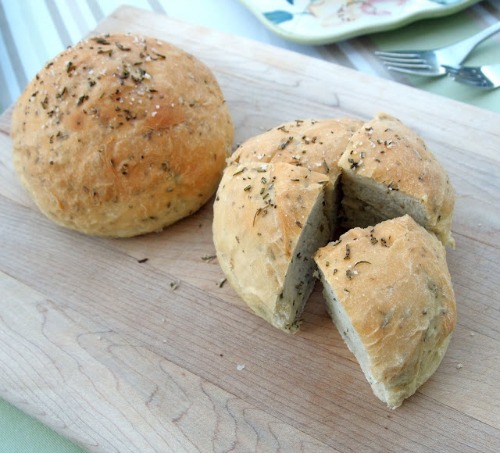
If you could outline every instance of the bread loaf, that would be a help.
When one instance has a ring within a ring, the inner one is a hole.
[[[229,159],[219,191],[214,213],[214,240],[220,263],[229,281],[245,301],[258,313],[273,324],[274,308],[264,315],[261,306],[275,306],[275,294],[271,292],[261,292],[259,302],[245,289],[248,284],[245,267],[235,268],[228,262],[233,260],[232,252],[224,251],[226,231],[228,237],[242,236],[233,232],[232,228],[240,229],[242,224],[234,221],[234,204],[241,202],[241,186],[235,190],[230,180],[256,165],[283,163],[306,169],[315,174],[327,176],[331,183],[325,187],[323,197],[330,231],[335,234],[339,225],[339,205],[342,201],[343,227],[375,225],[381,221],[408,213],[446,243],[452,242],[450,230],[454,200],[453,191],[445,172],[421,139],[398,120],[386,114],[379,114],[371,121],[365,123],[359,119],[347,118],[312,120],[298,120],[282,124],[245,141]],[[246,203],[239,208],[250,217],[262,207]],[[266,247],[256,247],[257,243],[266,241],[266,234],[252,238],[252,248],[262,253]],[[295,297],[287,291],[288,298],[284,298],[281,305],[294,302]],[[279,216],[294,216],[280,205]],[[302,186],[288,182],[290,190],[296,191]],[[268,266],[267,261],[263,260],[254,264]],[[310,237],[309,242],[322,243]],[[338,189],[341,175],[342,187]],[[261,280],[254,285],[263,285]],[[264,297],[270,297],[269,301],[265,302]]]
[[[319,268],[328,310],[343,339],[358,361],[376,396],[393,408],[397,407],[431,376],[440,363],[446,350],[456,322],[455,300],[450,277],[447,267],[444,247],[435,236],[416,223],[410,216],[406,215],[365,229],[355,228],[342,235],[339,240],[319,249],[314,258]]]
[[[444,170],[419,136],[392,116],[382,113],[366,123],[356,119],[301,120],[280,125],[243,143],[229,159],[214,205],[213,233],[218,260],[230,284],[254,311],[273,325],[288,332],[298,328],[302,311],[314,284],[315,262],[319,268],[329,313],[348,346],[355,355],[376,395],[390,407],[397,407],[431,376],[441,362],[456,322],[455,302],[443,244],[454,244],[450,231],[454,199],[453,189]],[[339,240],[326,245],[330,234],[337,229],[339,222],[348,230]]]
[[[92,37],[65,50],[46,65],[30,83],[18,101],[13,113],[12,130],[14,165],[22,183],[42,212],[59,224],[91,235],[125,237],[157,231],[196,211],[214,194],[221,177],[226,157],[230,154],[233,138],[233,125],[219,85],[211,71],[193,56],[165,42],[156,39],[125,34]]]

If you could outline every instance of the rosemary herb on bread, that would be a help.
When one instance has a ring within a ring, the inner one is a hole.
[[[303,166],[312,171],[327,175],[334,186],[340,173],[338,161],[345,150],[351,137],[363,124],[362,120],[346,117],[341,118],[297,120],[285,123],[273,128],[266,132],[252,137],[245,141],[235,152],[229,160],[229,164],[252,162],[285,162],[292,165]]]

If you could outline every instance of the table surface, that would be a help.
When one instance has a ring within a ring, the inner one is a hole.
[[[218,8],[208,7],[206,2],[184,2],[162,1],[150,2],[138,0],[130,3],[141,8],[238,35],[247,37],[314,57],[338,63],[378,77],[392,79],[398,82],[494,111],[500,111],[500,91],[485,93],[462,87],[458,88],[452,80],[421,80],[414,77],[409,78],[387,73],[377,60],[372,57],[372,51],[377,48],[386,49],[405,46],[416,43],[423,46],[474,32],[500,17],[497,1],[484,2],[462,13],[440,20],[439,31],[430,20],[406,26],[400,30],[378,34],[328,46],[312,47],[297,45],[282,40],[265,29],[245,8],[235,2],[221,0],[212,2]],[[12,2],[0,0],[1,45],[0,50],[2,65],[0,72],[0,104],[5,107],[12,104],[27,82],[47,60],[68,45],[82,38],[122,2],[108,1],[97,3],[83,0],[73,2],[70,7],[62,1],[44,2],[40,1]],[[28,417],[5,401],[0,401],[0,433],[2,440],[0,451],[80,451],[79,447],[70,443],[32,418]],[[495,38],[481,46],[475,56],[470,59],[472,63],[486,63],[499,39]],[[36,6],[37,18],[44,13],[55,27],[44,25],[44,34],[36,23],[34,15]],[[448,32],[443,37],[442,29]],[[224,17],[219,13],[224,9]],[[36,30],[31,34],[27,30]]]

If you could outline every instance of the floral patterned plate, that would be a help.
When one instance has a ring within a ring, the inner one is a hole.
[[[438,17],[455,13],[478,2],[480,0],[239,0],[251,10],[264,25],[285,39],[299,43],[316,45],[331,43],[365,34],[393,29],[403,26],[420,19]]]

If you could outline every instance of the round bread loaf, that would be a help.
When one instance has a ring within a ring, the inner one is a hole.
[[[433,374],[443,358],[456,323],[456,307],[451,281],[446,262],[445,249],[436,237],[419,225],[409,215],[382,222],[373,227],[351,229],[337,240],[320,249],[314,257],[319,268],[328,310],[343,339],[356,357],[376,396],[393,408],[397,407]]]
[[[215,192],[233,143],[233,125],[219,85],[209,68],[193,56],[165,42],[156,39],[125,34],[113,34],[92,37],[64,51],[47,64],[30,83],[18,101],[13,112],[12,130],[14,166],[22,183],[42,212],[60,225],[91,235],[118,237],[128,237],[160,230],[199,209]]]
[[[418,135],[394,117],[380,112],[373,120],[367,122],[349,117],[317,120],[311,119],[297,120],[282,124],[245,141],[228,160],[214,208],[213,236],[219,262],[230,283],[253,310],[277,327],[287,330],[298,325],[299,321],[290,317],[290,313],[300,316],[305,300],[300,305],[301,309],[297,310],[297,297],[289,287],[304,288],[304,280],[296,271],[297,266],[285,252],[285,248],[270,250],[268,241],[275,233],[282,238],[286,237],[280,229],[280,220],[274,220],[274,230],[254,237],[251,233],[243,234],[244,219],[256,219],[255,212],[264,212],[260,193],[253,194],[252,172],[258,171],[260,165],[281,163],[306,169],[314,175],[328,176],[330,184],[325,185],[321,198],[326,213],[319,215],[314,208],[317,198],[299,197],[303,187],[291,178],[284,184],[280,181],[280,191],[289,190],[291,196],[298,193],[296,202],[301,206],[302,218],[295,218],[296,213],[280,204],[272,210],[266,209],[266,213],[308,226],[301,234],[301,240],[311,244],[321,244],[328,237],[318,233],[317,225],[326,223],[319,218],[329,219],[328,231],[335,234],[343,218],[343,228],[363,227],[408,214],[424,227],[436,235],[444,244],[453,242],[450,231],[454,200],[453,190],[446,172]],[[269,273],[270,261],[284,268],[282,277],[271,289],[260,279],[253,279],[262,265],[264,274]],[[300,254],[304,259],[312,259],[311,250]],[[251,267],[234,264],[256,261]],[[284,312],[288,313],[286,324],[280,321]],[[270,191],[261,187],[262,193],[268,195]],[[245,257],[241,258],[241,250],[245,250]],[[236,236],[239,243],[233,243]]]
[[[347,118],[328,120],[304,120],[287,123],[249,139],[239,147],[228,161],[214,204],[213,234],[218,261],[230,284],[254,312],[276,327],[293,333],[300,325],[300,317],[315,280],[315,262],[320,269],[329,313],[345,341],[358,360],[376,395],[391,407],[397,407],[433,374],[441,361],[456,323],[455,300],[446,261],[444,244],[453,243],[450,231],[454,199],[453,190],[446,173],[420,137],[398,120],[386,114],[379,114],[369,123]],[[341,218],[349,230],[337,241],[326,245]],[[342,204],[341,215],[337,216],[338,204]],[[364,230],[358,227],[372,225]]]

